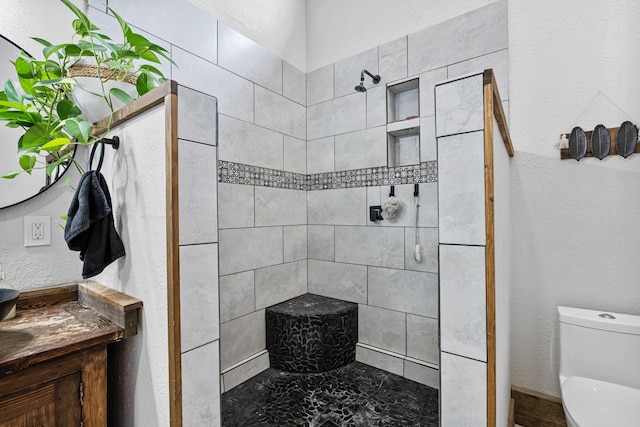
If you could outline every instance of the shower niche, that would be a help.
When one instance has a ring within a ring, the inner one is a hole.
[[[387,129],[388,151],[388,166],[393,167],[420,164],[420,146],[419,77],[387,85]]]

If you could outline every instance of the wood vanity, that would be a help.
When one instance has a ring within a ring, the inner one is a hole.
[[[93,282],[81,284],[24,292],[18,300],[16,318],[0,323],[0,427],[23,427],[27,426],[61,427],[80,426],[84,427],[107,426],[107,346],[136,334],[139,311],[143,305],[140,300]]]

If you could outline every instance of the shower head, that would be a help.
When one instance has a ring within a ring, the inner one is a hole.
[[[358,92],[366,92],[367,89],[364,86],[364,77],[365,73],[372,78],[372,80],[374,84],[378,84],[382,78],[378,75],[374,75],[369,72],[365,69],[363,69],[361,73],[361,81],[359,85],[355,86],[355,90]]]

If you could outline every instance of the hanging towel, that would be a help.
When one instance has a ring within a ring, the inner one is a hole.
[[[105,179],[99,171],[88,171],[82,175],[68,212],[64,235],[69,249],[80,252],[80,258],[83,262],[82,278],[86,279],[94,276],[102,272],[104,268],[117,259],[125,255],[124,245],[115,229],[110,194]]]

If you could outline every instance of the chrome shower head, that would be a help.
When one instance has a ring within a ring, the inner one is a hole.
[[[363,69],[361,73],[361,81],[359,85],[354,88],[358,92],[366,92],[367,89],[364,86],[364,75],[365,73],[372,78],[372,80],[374,84],[378,84],[382,78],[378,75],[374,75],[369,72],[365,69]]]

